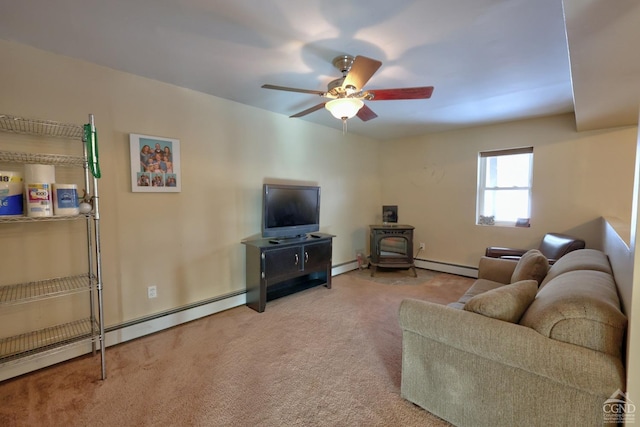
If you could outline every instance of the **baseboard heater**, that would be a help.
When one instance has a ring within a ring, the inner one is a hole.
[[[142,318],[137,319],[113,326],[105,328],[106,334],[105,346],[109,346],[118,344],[147,335],[232,308],[246,304],[246,291],[239,291],[233,293],[194,303]],[[469,267],[429,260],[415,259],[415,267],[446,273],[477,278],[477,268]],[[332,266],[332,277],[341,274],[357,269],[358,265],[356,260]]]
[[[453,274],[466,277],[477,278],[479,268],[443,262],[423,259],[415,258],[414,261],[417,268],[425,269],[445,273]],[[352,260],[332,267],[332,274],[333,276],[351,271],[358,268],[358,264],[356,260]]]
[[[232,293],[197,302],[148,316],[105,328],[105,346],[109,347],[161,331],[176,326],[236,307],[246,304],[246,290]],[[48,356],[26,360],[22,362],[5,366],[0,374],[0,382],[8,379],[91,353],[92,349],[90,344],[74,346]],[[436,271],[470,277],[477,277],[477,268],[468,267],[427,260],[415,259],[416,267]],[[332,266],[332,277],[341,274],[357,269],[359,264],[355,260]],[[109,367],[107,363],[107,378],[109,374]]]
[[[105,346],[108,347],[148,335],[232,308],[244,305],[246,301],[246,291],[240,291],[190,304],[148,316],[105,328]],[[12,378],[85,355],[90,354],[92,350],[91,342],[67,347],[56,353],[26,359],[12,363],[6,364],[0,373],[0,381]],[[109,367],[107,362],[107,379],[109,375]]]
[[[478,274],[478,267],[473,267],[465,266],[437,261],[415,258],[415,265],[416,267],[440,272],[453,274],[466,277],[477,278]]]
[[[114,345],[119,344],[151,334],[223,311],[246,304],[246,291],[237,292],[194,303],[148,316],[105,328],[105,345],[108,347]]]

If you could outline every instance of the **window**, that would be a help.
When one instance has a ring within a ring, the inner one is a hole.
[[[477,224],[491,224],[512,226],[519,225],[528,226],[531,209],[531,194],[533,151],[532,147],[485,152],[479,152],[478,181]]]

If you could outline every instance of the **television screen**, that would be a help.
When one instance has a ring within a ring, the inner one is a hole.
[[[262,230],[263,237],[286,238],[301,236],[319,230],[320,198],[320,188],[315,186],[307,186],[264,184],[263,189],[263,207]]]

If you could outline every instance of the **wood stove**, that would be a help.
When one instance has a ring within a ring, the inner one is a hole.
[[[378,267],[389,268],[398,268],[411,269],[417,278],[413,256],[413,233],[414,227],[409,225],[391,224],[384,224],[382,225],[370,225],[370,254],[371,276],[374,276]]]

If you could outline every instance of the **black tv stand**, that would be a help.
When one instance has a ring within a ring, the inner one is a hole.
[[[315,232],[313,237],[304,236],[293,239],[261,239],[244,241],[246,249],[246,266],[247,306],[259,312],[263,312],[266,306],[266,302],[289,294],[322,284],[331,289],[331,277],[332,241],[333,235]],[[277,244],[272,243],[272,240],[278,240]]]

